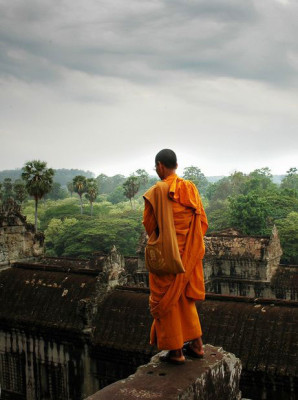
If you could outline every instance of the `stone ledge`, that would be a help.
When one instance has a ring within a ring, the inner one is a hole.
[[[239,383],[242,366],[240,360],[230,353],[225,352],[222,348],[214,347],[208,344],[204,346],[205,356],[203,359],[194,359],[188,358],[184,365],[178,366],[160,362],[158,357],[165,352],[162,352],[154,356],[148,364],[139,367],[134,375],[129,376],[127,379],[116,382],[89,396],[87,400],[135,400],[139,399],[162,400],[213,400],[217,399],[224,400],[241,400],[241,394],[239,387]]]

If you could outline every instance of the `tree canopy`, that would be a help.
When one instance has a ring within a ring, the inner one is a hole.
[[[205,194],[207,190],[209,184],[207,179],[205,176],[198,167],[192,166],[184,168],[183,177],[184,179],[191,180],[196,186],[201,194]]]
[[[107,250],[114,244],[127,255],[134,255],[142,228],[143,193],[156,182],[159,177],[151,176],[143,169],[137,169],[128,179],[119,174],[111,177],[101,174],[94,178],[92,176],[86,177],[84,173],[75,175],[68,183],[67,187],[62,187],[58,181],[51,176],[50,190],[37,192],[37,197],[40,201],[39,193],[46,200],[35,214],[35,201],[28,199],[26,180],[13,181],[8,175],[0,184],[0,200],[8,196],[14,197],[22,206],[28,221],[38,223],[42,231],[46,232],[46,254],[57,255],[87,256],[89,251]],[[274,182],[270,169],[266,167],[257,169],[247,174],[237,170],[226,177],[208,182],[205,176],[197,166],[185,167],[183,178],[192,180],[199,188],[209,223],[209,233],[229,227],[237,228],[247,235],[270,235],[274,223],[278,227],[284,254],[281,262],[290,263],[297,263],[298,250],[296,233],[298,229],[297,217],[298,207],[297,168],[290,168],[279,184]],[[34,176],[33,169],[27,176],[29,180]],[[73,192],[77,194],[71,198]],[[84,216],[82,213],[84,205]]]

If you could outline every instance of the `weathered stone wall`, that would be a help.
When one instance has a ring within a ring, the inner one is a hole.
[[[280,263],[280,259],[283,253],[282,250],[278,233],[276,226],[274,225],[270,238],[270,240],[265,252],[264,259],[268,260],[267,277],[267,281],[271,280],[275,274]]]
[[[206,252],[204,265],[207,270],[207,278],[214,277],[227,276],[248,279],[261,280],[269,282],[274,275],[278,267],[282,251],[276,227],[274,226],[270,237],[256,237],[245,236],[230,230],[212,234],[205,237]]]
[[[44,335],[33,335],[17,329],[14,329],[9,332],[4,330],[0,330],[0,384],[2,391],[2,395],[1,399],[7,399],[11,400],[18,399],[34,400],[50,398],[53,399],[67,399],[80,400],[94,391],[98,390],[98,385],[91,373],[91,367],[92,363],[89,354],[89,348],[86,343],[77,340],[73,337],[68,339],[64,338],[54,337],[49,331]]]
[[[214,256],[217,258],[240,259],[247,259],[262,260],[264,257],[264,250],[269,242],[269,238],[265,237],[252,237],[240,235],[232,235],[219,232],[218,234],[212,234],[205,236],[206,255],[207,257]]]
[[[282,268],[279,264],[282,251],[278,234],[276,227],[274,226],[270,237],[254,236],[247,236],[234,229],[229,229],[208,235],[204,238],[206,249],[205,257],[203,262],[205,283],[206,291],[221,294],[246,296],[251,297],[279,298],[283,299],[294,300],[298,299],[298,283],[297,279],[291,279],[294,275],[288,274],[288,279],[283,279],[285,283],[281,286],[279,279],[274,278],[281,275]],[[146,236],[144,233],[140,239],[138,251],[138,272],[133,273],[129,280],[129,285],[140,287],[148,286],[148,274],[145,267],[144,260],[144,249],[146,245]]]
[[[229,229],[216,233],[205,236],[204,240],[206,249],[204,261],[205,280],[208,281],[209,277],[224,276],[230,276],[242,278],[257,279],[270,281],[276,270],[279,264],[282,251],[278,234],[276,227],[274,226],[270,237],[252,236],[243,235],[233,229]],[[138,271],[146,271],[144,264],[144,250],[147,241],[145,233],[140,238],[139,246],[137,252],[139,259]]]
[[[7,266],[16,261],[30,260],[43,255],[44,251],[44,237],[42,233],[35,234],[33,225],[26,222],[26,218],[13,206],[11,208],[2,206],[0,213],[0,268]]]
[[[0,384],[3,400],[14,400],[65,399],[80,400],[100,389],[104,380],[103,361],[98,359],[96,352],[91,356],[92,335],[95,328],[93,319],[97,312],[98,307],[110,290],[115,286],[126,282],[123,258],[114,247],[109,254],[101,255],[97,254],[90,260],[80,260],[52,258],[44,258],[36,262],[16,263],[10,268],[0,272]],[[120,376],[129,375],[125,362],[121,371],[117,367],[114,381]],[[109,361],[110,354],[106,357]]]
[[[211,292],[219,294],[240,296],[283,299],[298,301],[298,266],[284,266],[279,264],[282,251],[276,227],[274,227],[270,237],[251,237],[242,235],[234,229],[228,229],[205,237],[206,253],[203,263],[204,267],[205,287],[207,292]],[[138,267],[131,268],[128,277],[128,285],[135,287],[148,287],[148,273],[145,267],[144,258],[144,248],[146,244],[146,236],[144,233],[140,239],[138,251]]]
[[[267,271],[268,267],[266,262],[262,261],[258,261],[249,259],[228,259],[220,258],[222,259],[207,257],[204,261],[204,265],[205,279],[209,280],[207,279],[218,277],[226,277],[246,279],[261,280],[267,280]]]
[[[229,279],[225,280],[221,279],[216,279],[212,282],[213,286],[211,291],[215,293],[225,295],[240,296],[244,296],[256,298],[276,298],[275,293],[271,289],[269,283],[263,283],[258,281],[252,282],[247,281],[243,282],[239,281],[233,281]]]
[[[187,359],[185,364],[181,366],[175,366],[160,362],[159,357],[163,352],[154,356],[149,363],[138,368],[136,373],[127,378],[106,387],[88,398],[88,400],[131,400],[135,399],[166,400],[191,400],[195,399],[206,400],[212,399],[231,400],[241,400],[241,394],[239,388],[239,384],[241,372],[241,362],[233,354],[225,352],[220,348],[216,348],[210,345],[204,345],[205,355],[204,359]]]
[[[294,267],[290,269],[283,266],[279,266],[274,275],[271,281],[240,279],[227,276],[219,276],[208,280],[205,285],[206,291],[224,295],[241,296],[245,296],[255,298],[280,299],[298,301],[298,266]]]
[[[96,297],[94,303],[93,313],[96,313],[97,307],[107,294],[111,290],[116,286],[125,284],[127,282],[127,278],[125,272],[125,265],[124,258],[117,250],[114,245],[110,253],[104,257],[103,261],[101,264],[100,271],[97,277],[96,290]]]

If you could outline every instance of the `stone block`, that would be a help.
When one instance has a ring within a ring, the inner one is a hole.
[[[187,358],[186,363],[180,366],[164,363],[159,361],[159,356],[165,352],[162,352],[154,356],[149,363],[138,368],[135,374],[130,376],[126,379],[114,383],[106,387],[90,396],[86,400],[135,400],[139,399],[162,400],[213,400],[217,399],[224,400],[241,400],[241,394],[239,387],[239,382],[242,368],[240,360],[230,353],[225,352],[222,348],[215,347],[210,345],[204,345],[205,355],[203,359],[197,359]]]

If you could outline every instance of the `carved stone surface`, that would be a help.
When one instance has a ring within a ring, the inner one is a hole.
[[[44,235],[40,233],[35,234],[33,225],[26,222],[26,217],[20,213],[20,207],[12,200],[1,205],[0,214],[0,267],[9,265],[13,262],[31,259],[42,256],[44,252]]]
[[[98,307],[113,287],[125,281],[123,258],[114,247],[108,255],[96,254],[90,259],[81,260],[69,258],[44,258],[36,262],[18,262],[0,272],[0,383],[3,399],[23,399],[32,400],[48,398],[49,391],[53,399],[65,399],[80,400],[99,389],[98,377],[91,371],[97,371],[97,357],[91,355],[93,332],[95,328],[94,320],[97,314]],[[125,367],[125,377],[129,374]]]
[[[203,262],[204,266],[205,287],[207,292],[213,292],[218,294],[270,298],[278,298],[290,300],[298,300],[298,285],[297,281],[298,271],[298,267],[292,266],[290,270],[279,264],[282,253],[278,232],[274,225],[270,236],[248,236],[233,228],[226,229],[222,231],[209,234],[204,237],[206,249],[205,257]],[[147,241],[146,234],[142,234],[140,238],[139,244],[137,252],[138,256],[138,270],[129,278],[129,285],[136,287],[148,287],[148,273],[145,267],[144,258],[144,251]],[[279,282],[279,277],[281,277],[282,286],[281,288]]]
[[[122,285],[126,283],[126,276],[124,266],[124,258],[117,250],[114,245],[110,253],[104,257],[101,267],[100,271],[97,277],[96,292],[97,294],[95,302],[95,310],[98,304],[103,300],[109,291],[118,285]]]
[[[89,396],[87,400],[131,400],[135,399],[166,400],[191,400],[196,399],[205,400],[210,399],[233,400],[241,400],[241,394],[239,387],[239,383],[241,372],[241,362],[232,354],[207,344],[204,346],[205,356],[202,360],[188,358],[185,364],[181,366],[170,365],[159,361],[159,356],[167,352],[162,352],[154,356],[149,363],[138,368],[135,374],[106,387],[93,395]]]
[[[38,263],[20,263],[0,272],[0,361],[4,367],[0,368],[0,379],[3,396],[11,394],[10,399],[18,399],[19,388],[27,400],[35,400],[40,392],[53,389],[53,393],[64,393],[53,398],[80,400],[94,393],[101,388],[134,373],[137,367],[147,363],[157,350],[149,344],[149,334],[152,321],[148,305],[149,289],[137,289],[129,287],[119,287],[106,293],[98,293],[97,278],[100,269],[67,266],[64,258],[63,266]],[[203,341],[221,347],[241,358],[245,380],[241,386],[245,396],[252,399],[263,398],[264,393],[272,400],[292,400],[288,393],[296,390],[298,373],[297,366],[297,303],[280,300],[251,299],[207,294],[206,301],[197,304],[199,314],[203,329]],[[11,387],[10,371],[17,371]],[[52,380],[48,389],[46,378]]]
[[[244,236],[234,230],[232,235],[230,230],[226,230],[208,235],[205,238],[206,253],[205,257],[206,281],[211,276],[227,276],[259,280],[270,281],[276,270],[279,264],[282,251],[276,227],[274,226],[270,237],[254,236]]]

